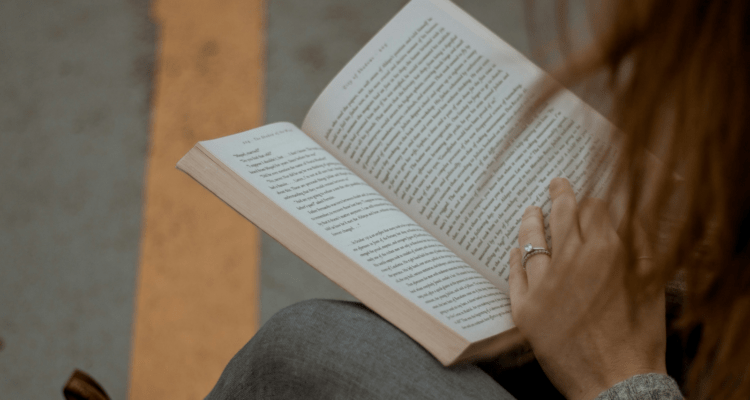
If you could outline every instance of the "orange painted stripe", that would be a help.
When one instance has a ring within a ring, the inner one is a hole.
[[[261,125],[263,113],[264,0],[154,0],[152,14],[159,27],[150,145],[145,183],[144,217],[131,358],[129,395],[130,399],[202,399],[216,382],[224,366],[257,330],[259,317],[259,265],[260,235],[254,227],[186,175],[175,169],[175,164],[197,141],[231,134]]]

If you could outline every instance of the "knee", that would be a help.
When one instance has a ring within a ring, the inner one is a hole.
[[[374,313],[359,303],[330,300],[315,299],[300,302],[283,309],[270,318],[253,338],[263,350],[282,354],[287,353],[300,357],[310,353],[319,353],[332,346],[340,347],[342,336],[351,335],[360,336],[364,335],[366,330],[365,326],[384,322]]]
[[[226,367],[210,398],[231,398],[230,393],[277,395],[287,398],[319,390],[321,381],[340,374],[338,370],[348,356],[354,343],[343,337],[364,336],[364,329],[360,325],[370,323],[379,318],[370,310],[358,303],[324,300],[308,300],[290,306],[280,311],[267,321],[251,340],[238,352]]]
[[[380,362],[387,363],[395,361],[406,362],[415,358],[431,357],[409,337],[394,326],[360,303],[328,300],[310,300],[295,304],[280,311],[266,323],[253,340],[257,342],[253,350],[264,359],[263,363],[275,363],[274,368],[280,368],[279,363],[299,366],[304,365],[316,369],[334,370],[336,374],[348,374],[350,368],[358,369],[358,363],[363,362],[373,365]]]
[[[360,303],[315,299],[300,302],[283,309],[271,317],[240,352],[239,356],[256,366],[272,364],[274,369],[282,368],[282,364],[288,365],[313,362],[324,355],[330,358],[343,351],[352,344],[353,339],[359,342],[368,341],[368,334],[372,335],[373,325],[389,324]]]
[[[264,325],[261,331],[269,331],[277,333],[293,334],[319,328],[323,325],[360,319],[375,316],[372,312],[360,303],[344,301],[320,299],[313,299],[299,302],[285,308],[273,315]]]

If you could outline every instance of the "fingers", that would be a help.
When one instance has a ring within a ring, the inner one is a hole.
[[[646,231],[640,221],[636,219],[633,224],[633,228],[634,242],[636,254],[640,257],[647,258],[653,257],[653,249],[650,242],[648,237]]]
[[[520,248],[513,248],[510,253],[510,258],[509,263],[510,267],[509,282],[509,288],[511,303],[515,302],[518,303],[526,293],[528,286],[526,273],[523,269],[521,264],[522,258],[522,254]]]
[[[561,248],[564,241],[570,239],[571,236],[580,238],[580,232],[578,224],[577,209],[575,194],[569,182],[563,178],[555,178],[550,183],[550,197],[552,202],[550,216],[550,226],[553,248]]]
[[[547,249],[542,211],[539,207],[529,206],[524,213],[519,230],[519,246],[522,248],[530,243],[533,247]],[[533,282],[538,281],[544,274],[550,263],[550,258],[545,255],[536,255],[527,259],[526,268],[526,272],[528,281]]]
[[[581,238],[585,241],[590,239],[604,236],[609,237],[617,234],[610,220],[609,213],[606,204],[603,200],[596,198],[585,198],[579,206],[579,225],[581,234]]]
[[[636,258],[636,269],[640,275],[646,275],[654,272],[656,264],[653,259],[653,249],[649,240],[646,232],[641,223],[636,219],[633,224],[633,236]]]

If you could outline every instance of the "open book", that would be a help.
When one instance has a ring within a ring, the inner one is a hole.
[[[234,135],[199,143],[178,162],[179,167],[264,231],[422,345],[445,365],[490,357],[512,348],[523,340],[513,326],[508,295],[508,253],[515,246],[522,212],[527,205],[538,205],[549,212],[548,182],[555,176],[567,177],[579,193],[594,179],[596,192],[606,187],[612,169],[604,166],[594,174],[586,172],[587,161],[608,146],[609,123],[568,91],[561,93],[529,119],[521,120],[523,107],[533,101],[530,89],[539,79],[550,79],[544,72],[448,0],[412,0],[351,60],[317,99],[300,129],[289,123],[275,123]],[[500,150],[504,155],[498,168],[489,168]],[[506,140],[514,131],[521,132],[514,140]]]

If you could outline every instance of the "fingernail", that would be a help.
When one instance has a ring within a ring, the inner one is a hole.
[[[567,178],[561,177],[555,177],[557,178],[553,178],[550,183],[550,187],[555,186],[564,185],[569,182],[568,181]]]
[[[537,206],[531,205],[529,206],[527,206],[526,210],[525,208],[525,213],[531,213],[536,212],[541,209]]]

